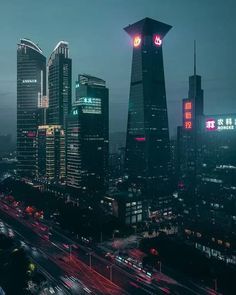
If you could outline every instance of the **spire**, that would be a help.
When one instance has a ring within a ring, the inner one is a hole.
[[[196,76],[196,40],[194,40],[194,76]]]

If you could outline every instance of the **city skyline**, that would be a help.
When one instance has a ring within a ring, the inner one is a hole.
[[[2,46],[3,53],[0,59],[1,68],[0,75],[1,90],[0,95],[2,103],[0,111],[0,133],[15,133],[16,109],[16,92],[13,87],[16,83],[15,52],[16,43],[22,38],[26,37],[30,38],[42,48],[45,56],[49,57],[54,45],[61,40],[69,41],[70,55],[73,60],[73,71],[72,88],[74,88],[76,75],[83,72],[98,76],[106,80],[110,91],[110,119],[111,131],[125,131],[127,119],[129,88],[130,70],[128,66],[132,51],[130,41],[122,29],[127,24],[147,16],[172,24],[174,29],[166,39],[163,45],[165,49],[165,71],[168,107],[169,111],[170,131],[171,135],[177,124],[181,124],[181,99],[187,96],[188,77],[193,71],[193,40],[197,39],[198,72],[203,76],[203,87],[205,91],[205,107],[206,113],[213,113],[226,112],[236,107],[234,99],[234,85],[233,80],[235,69],[235,64],[232,60],[235,40],[231,39],[233,32],[233,9],[235,5],[232,1],[228,1],[228,5],[224,6],[217,0],[212,8],[209,0],[198,4],[189,4],[185,1],[181,1],[180,9],[174,4],[169,1],[164,3],[151,1],[149,7],[144,7],[140,1],[136,1],[135,15],[129,12],[135,1],[129,1],[110,6],[108,1],[104,1],[104,8],[101,12],[103,16],[107,15],[104,22],[94,17],[99,4],[96,0],[90,11],[90,17],[86,14],[87,9],[85,1],[81,1],[80,6],[73,0],[69,6],[59,5],[57,11],[53,11],[53,7],[47,3],[47,10],[44,5],[23,1],[20,7],[11,3],[4,3],[0,13],[4,12],[1,18],[3,34],[5,42]],[[64,16],[63,25],[47,30],[52,12],[57,16]],[[6,21],[5,16],[9,10],[13,18],[10,26],[3,25]],[[22,18],[26,4],[31,13]],[[44,15],[45,20],[42,24],[40,11]],[[28,27],[28,23],[32,17],[35,21]],[[76,18],[76,12],[78,8],[80,17]],[[227,106],[219,101],[227,101]],[[218,16],[213,19],[208,16]],[[114,15],[118,16],[114,21]],[[94,43],[97,49],[94,51]],[[220,16],[221,22],[217,21]]]
[[[213,8],[210,0],[190,4],[185,0],[179,0],[180,5],[172,4],[173,0],[125,0],[69,0],[65,3],[42,0],[38,3],[22,0],[21,5],[4,4],[13,14],[9,14],[9,27],[1,27],[1,11],[0,16],[0,30],[14,32],[4,40],[0,57],[0,291],[2,295],[54,294],[58,295],[67,294],[122,295],[171,294],[227,295],[236,294],[236,105],[234,86],[236,64],[233,59],[235,22],[232,5],[222,5],[216,0]],[[17,36],[16,59],[12,58],[11,47]],[[1,135],[2,131],[13,133],[16,127],[16,147],[11,134]]]

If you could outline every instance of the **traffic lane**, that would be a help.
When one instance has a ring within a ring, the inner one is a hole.
[[[52,228],[51,228],[50,232],[53,234],[50,237],[51,241],[56,244],[60,247],[64,247],[64,245],[71,246],[73,253],[76,253],[80,260],[89,265],[91,258],[92,267],[98,272],[109,279],[110,279],[110,268],[112,263],[102,257],[96,253],[92,251],[92,249],[84,246],[74,241],[63,234]],[[145,283],[140,280],[137,287],[137,282],[139,278],[134,273],[130,273],[119,267],[113,264],[112,269],[112,278],[113,282],[129,292],[137,292],[136,288],[139,288],[138,292],[141,294],[163,294],[164,292],[159,289],[155,287],[145,285]],[[74,244],[78,246],[77,250],[72,249]],[[66,248],[62,250],[71,251],[67,248]]]
[[[41,246],[40,241],[41,243],[41,238],[38,238],[37,233],[31,230],[33,229],[28,228],[17,220],[8,216],[9,211],[8,213],[5,213],[6,218],[9,223],[12,224],[13,227],[17,228],[17,231],[22,231],[20,232],[28,233],[28,235],[23,235],[26,237],[30,240],[30,242],[39,247]],[[51,242],[47,241],[43,241],[45,244],[44,250],[48,253],[47,254],[49,253],[53,255],[61,255],[62,250],[57,248],[53,246],[52,246]],[[120,289],[119,288],[119,292],[117,290],[111,293],[118,294],[122,294]],[[54,259],[57,264],[58,262],[58,260],[52,256],[50,254],[50,259]],[[109,294],[110,293],[104,292],[100,294]],[[33,242],[32,240],[32,236],[33,237],[35,238]],[[114,285],[113,284],[113,289],[115,289]],[[118,288],[116,285],[117,289],[118,289]]]
[[[131,278],[127,279],[127,272],[120,268],[120,269],[114,266],[112,271],[113,277],[113,281],[117,283],[120,286],[130,289],[130,282],[136,283],[137,279],[138,278]],[[94,255],[96,254],[93,254],[93,259],[94,263],[93,267],[98,271],[104,275],[106,277],[110,276],[109,262],[104,259],[103,258],[103,263],[101,257],[97,256],[96,258]],[[55,230],[51,230],[52,234],[52,240],[56,242],[57,243],[61,243],[62,245],[69,241],[70,242],[75,242],[70,239],[59,232]],[[88,264],[88,255],[87,256],[85,255],[89,253],[85,253],[84,258],[80,250],[79,254],[79,256],[84,262]],[[147,292],[152,292],[154,288],[152,288],[143,282],[141,283]],[[31,222],[32,221],[24,221],[24,223],[28,224],[29,227],[32,227]],[[88,251],[88,248],[80,245],[80,249],[83,250]],[[48,250],[51,254],[55,254],[55,250],[49,248]],[[14,210],[9,209],[8,214],[10,210],[14,217],[16,217]],[[34,228],[34,232],[38,230],[38,228]],[[157,288],[159,287],[158,285]],[[148,288],[149,290],[146,289]]]

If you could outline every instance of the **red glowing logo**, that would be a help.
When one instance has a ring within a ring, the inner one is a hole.
[[[157,46],[161,46],[162,45],[162,41],[161,36],[156,34],[155,36],[154,34],[153,40],[155,45]]]
[[[141,37],[142,36],[138,35],[134,37],[133,42],[134,47],[139,47],[141,43]]]

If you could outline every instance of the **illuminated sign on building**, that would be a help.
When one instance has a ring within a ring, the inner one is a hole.
[[[72,111],[73,115],[78,115],[78,111],[79,110],[75,109]]]
[[[102,113],[101,102],[101,98],[84,97],[80,97],[77,101],[76,104],[82,106],[82,112],[85,113],[96,114],[100,114]]]
[[[144,137],[137,137],[134,139],[138,142],[145,142],[146,140],[146,138]]]
[[[192,130],[193,126],[193,121],[194,117],[193,112],[193,105],[192,100],[188,99],[184,99],[183,102],[183,128],[186,130]]]
[[[23,82],[21,83],[25,83],[23,84],[28,83],[26,84],[31,83],[37,83],[37,80],[35,79],[26,79],[21,81]]]
[[[160,35],[156,34],[153,36],[154,45],[155,44],[157,46],[161,46],[162,44],[162,40]]]
[[[228,115],[221,116],[217,116],[213,118],[206,118],[205,121],[205,129],[208,131],[217,131],[232,130],[236,130],[236,114],[231,116],[226,116]]]
[[[134,37],[133,42],[133,46],[135,47],[139,47],[141,44],[141,37],[142,36],[138,35]]]

